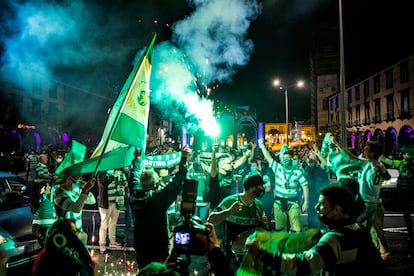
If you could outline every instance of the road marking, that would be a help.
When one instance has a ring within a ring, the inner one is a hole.
[[[385,228],[382,230],[386,232],[397,233],[408,233],[407,230],[407,228],[405,227],[390,227],[389,228]]]
[[[385,213],[384,216],[387,217],[403,217],[403,213]],[[414,214],[411,214],[411,217],[414,217]]]
[[[110,251],[116,252],[120,252],[127,251],[131,252],[135,251],[133,247],[124,246],[126,247],[122,247],[122,249],[116,250],[107,248],[107,251],[112,252]],[[97,245],[89,245],[88,243],[88,248],[90,249],[94,249],[99,250],[99,246]]]

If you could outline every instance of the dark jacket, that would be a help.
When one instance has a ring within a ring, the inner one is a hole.
[[[400,166],[399,171],[399,176],[397,184],[397,189],[402,192],[405,193],[413,195],[414,191],[414,172],[413,174],[414,168],[414,162],[412,161],[403,161]]]
[[[208,254],[208,260],[210,264],[211,267],[211,271],[214,272],[214,275],[219,276],[228,276],[235,275],[235,272],[231,270],[229,264],[226,259],[224,255],[224,254],[219,247],[215,247],[215,248],[209,251]]]
[[[309,275],[316,272],[320,269],[324,270],[324,275],[334,275],[338,276],[343,275],[382,275],[387,276],[394,275],[392,271],[384,264],[378,251],[372,242],[371,237],[368,231],[351,220],[345,220],[332,227],[325,233],[314,247],[302,253],[294,254],[283,254],[279,252],[275,254],[263,252],[262,258],[264,270],[262,275],[273,275],[278,272],[291,272],[295,271],[297,275]]]
[[[114,176],[109,174],[105,172],[100,172],[98,175],[97,179],[98,187],[98,207],[102,208],[107,209],[109,208],[108,199],[108,186],[113,180],[114,182]]]
[[[185,168],[186,158],[182,157],[179,166],[179,171],[175,176],[172,182],[164,188],[155,190],[135,190],[130,200],[135,219],[134,224],[134,247],[137,254],[145,256],[154,261],[159,261],[163,262],[169,254],[169,230],[167,216],[167,210],[172,203],[176,200],[178,194],[182,191],[183,184],[188,170]],[[134,186],[139,184],[140,173],[138,160],[134,160],[133,179]]]
[[[210,202],[210,206],[211,210],[214,210],[220,203],[225,197],[231,194],[230,192],[232,180],[231,175],[225,176],[219,173],[214,177],[210,177],[208,188],[208,190],[204,196],[204,201],[209,202]]]

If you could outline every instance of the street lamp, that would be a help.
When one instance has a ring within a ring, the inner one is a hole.
[[[284,86],[281,83],[279,79],[275,79],[273,82],[273,84],[275,87],[279,87],[280,89],[284,89],[285,97],[285,109],[286,115],[285,113],[286,121],[285,119],[286,135],[286,144],[289,144],[289,134],[288,117],[289,113],[288,106],[288,88],[293,87],[302,87],[304,86],[304,82],[302,81],[297,81],[296,83]]]
[[[339,25],[340,47],[340,85],[341,107],[341,137],[342,145],[343,147],[347,147],[347,138],[345,120],[345,75],[344,54],[344,49],[343,30],[342,9],[342,2],[343,1],[339,0]]]

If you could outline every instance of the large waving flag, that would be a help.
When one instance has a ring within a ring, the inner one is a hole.
[[[154,43],[157,34],[154,34],[140,61],[134,67],[124,85],[109,115],[101,140],[92,155],[90,159],[67,168],[64,173],[68,173],[81,171],[82,174],[89,173],[94,173],[111,169],[122,168],[131,165],[133,158],[133,153],[135,149],[145,151],[146,141],[146,136],[148,123],[150,91],[149,84],[152,65],[152,59]]]
[[[99,156],[103,153],[111,151],[120,147],[134,146],[140,149],[145,149],[146,139],[146,134],[148,122],[150,92],[149,83],[152,65],[152,61],[153,47],[156,36],[155,33],[140,62],[136,64],[133,69],[123,87],[118,98],[115,103],[112,109],[105,127],[103,135],[99,144],[91,156],[91,158]]]
[[[83,162],[85,158],[86,150],[86,146],[82,144],[75,140],[72,140],[72,146],[69,152],[67,152],[62,162],[57,168],[55,172],[55,174],[59,175],[63,170],[75,164],[77,164]]]

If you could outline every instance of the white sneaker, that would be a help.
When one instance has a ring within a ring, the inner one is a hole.
[[[114,243],[109,245],[109,249],[114,250],[122,250],[123,248],[121,244],[117,243]]]
[[[100,245],[99,248],[100,253],[102,254],[106,253],[106,247],[107,246],[103,245],[104,246]]]

